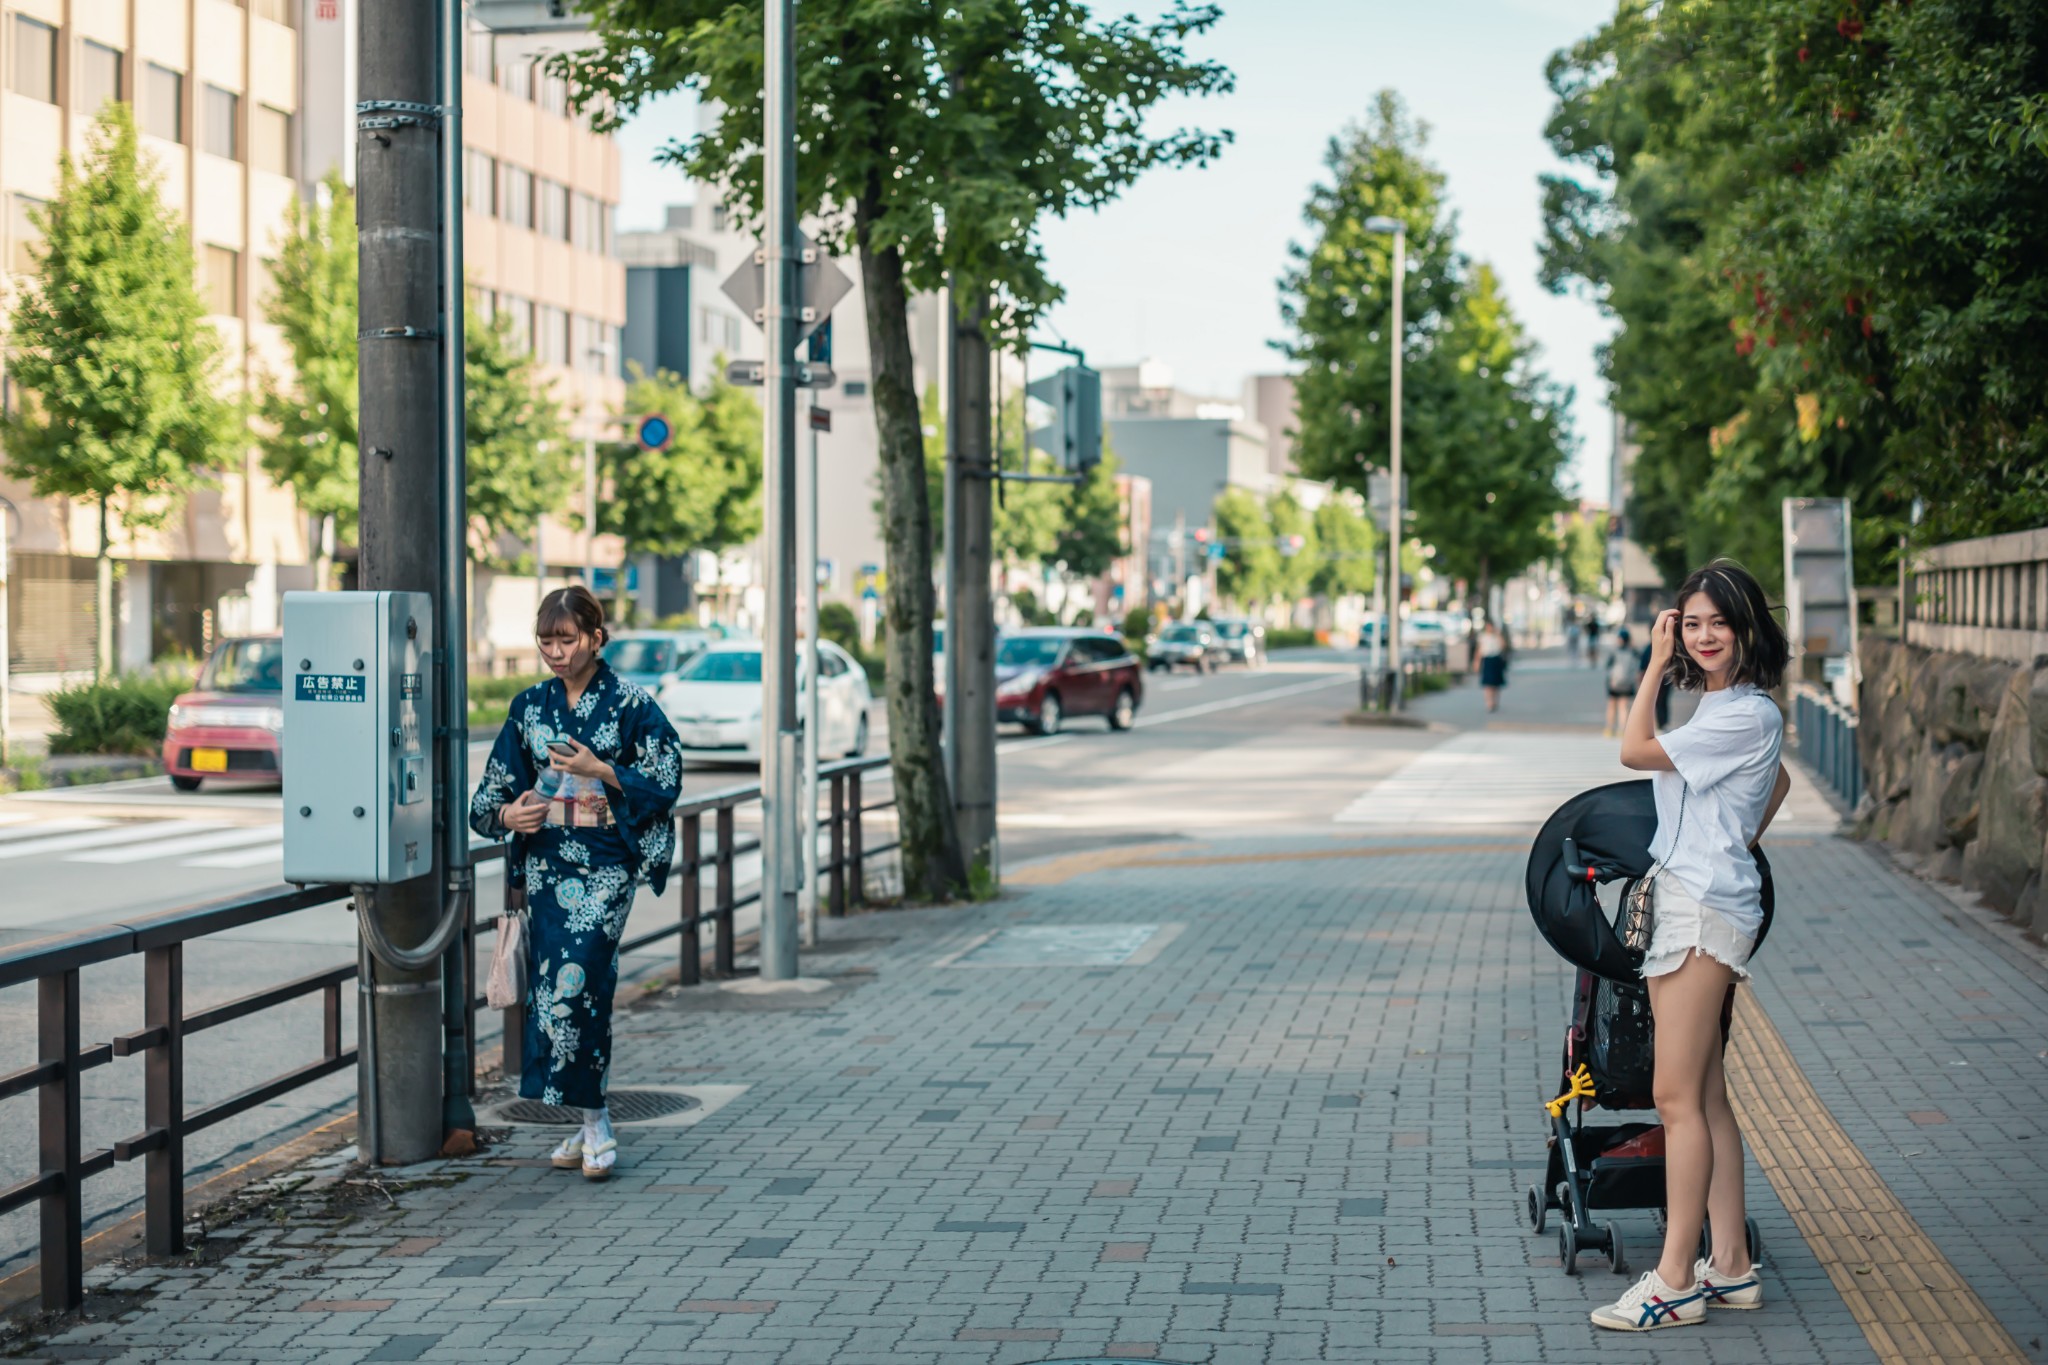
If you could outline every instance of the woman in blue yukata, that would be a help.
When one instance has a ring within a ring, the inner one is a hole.
[[[552,1152],[552,1164],[600,1180],[609,1178],[618,1148],[605,1101],[618,947],[640,882],[662,891],[675,849],[671,812],[680,791],[681,751],[677,735],[650,695],[616,676],[600,655],[607,636],[601,604],[581,585],[550,592],[539,607],[535,633],[541,654],[555,676],[517,696],[471,803],[471,826],[486,838],[511,838],[507,873],[525,885],[528,909],[528,1002],[523,1043],[522,1096],[582,1110],[584,1126]]]

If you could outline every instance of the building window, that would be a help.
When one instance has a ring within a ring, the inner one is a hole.
[[[294,116],[286,111],[259,104],[255,112],[253,133],[255,165],[258,169],[285,176],[295,175],[296,169]]]
[[[497,296],[494,291],[471,284],[467,291],[469,302],[474,311],[477,321],[488,328],[495,316]]]
[[[12,33],[13,49],[10,89],[19,94],[48,103],[56,103],[57,30],[53,26],[16,14]]]
[[[251,295],[251,312],[253,317],[266,318],[274,292],[274,280],[275,260],[259,256],[252,266]]]
[[[498,83],[507,94],[520,99],[532,99],[534,91],[534,72],[532,61],[505,63],[498,68]]]
[[[208,243],[203,248],[201,279],[202,295],[210,315],[237,317],[242,316],[241,299],[240,252]]]
[[[142,97],[141,122],[143,131],[169,141],[182,143],[184,139],[183,108],[183,73],[149,62],[145,67]]]
[[[555,116],[566,116],[568,112],[568,82],[559,76],[542,73],[536,77],[536,99],[544,111]]]
[[[32,212],[45,206],[46,201],[25,195],[15,194],[9,196],[9,233],[11,245],[11,267],[16,273],[33,274],[38,268],[34,250],[42,244],[44,235]]]
[[[472,31],[465,37],[465,74],[488,83],[493,77],[492,61],[494,41],[492,33]]]
[[[204,100],[201,151],[228,160],[239,160],[239,114],[240,96],[236,93],[208,83],[203,89]]]
[[[288,28],[296,28],[296,16],[297,0],[254,0],[254,13],[259,18],[280,24]]]
[[[537,181],[538,229],[543,235],[556,240],[568,240],[570,235],[569,212],[570,193],[567,187],[542,177]]]
[[[97,113],[105,104],[122,98],[122,74],[125,55],[121,50],[86,39],[82,44],[77,74],[77,96],[73,105],[80,113]]]
[[[498,216],[504,221],[515,226],[529,228],[533,227],[533,174],[524,168],[501,164],[497,181],[498,193]]]
[[[535,331],[534,354],[542,364],[566,367],[570,364],[569,316],[564,310],[548,305],[538,305],[535,310]]]
[[[534,306],[531,301],[507,294],[499,297],[499,310],[506,315],[509,321],[507,331],[514,349],[522,354],[532,351],[534,327]]]
[[[581,250],[603,255],[610,255],[612,207],[592,196],[577,192],[572,198],[570,243]]]
[[[496,160],[487,154],[467,147],[464,152],[463,189],[465,207],[486,214],[490,213],[496,200]]]

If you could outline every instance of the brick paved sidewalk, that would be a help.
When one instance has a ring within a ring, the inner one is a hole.
[[[1107,1356],[1172,1361],[1869,1361],[1880,1358],[1763,1176],[1749,1178],[1772,1285],[1771,1306],[1653,1338],[1593,1336],[1585,1310],[1624,1286],[1595,1255],[1570,1279],[1522,1221],[1521,1190],[1538,1175],[1569,980],[1520,905],[1521,839],[1464,835],[1223,840],[1039,868],[1038,884],[991,906],[877,915],[828,925],[829,949],[806,960],[833,988],[775,1003],[705,988],[643,1005],[621,1020],[615,1084],[746,1087],[695,1126],[627,1126],[618,1178],[599,1186],[540,1165],[554,1132],[515,1128],[487,1159],[383,1174],[389,1197],[330,1164],[270,1216],[222,1230],[214,1264],[108,1268],[95,1286],[119,1315],[63,1330],[29,1359],[118,1361],[817,1362],[1020,1362]],[[2048,981],[2036,963],[1865,850],[1825,837],[1774,848],[1783,910],[1755,994],[1838,1122],[2023,1347],[2047,1329]],[[1622,1216],[1641,1268],[1655,1237],[1648,1216]],[[1090,945],[1124,965],[1062,964]]]

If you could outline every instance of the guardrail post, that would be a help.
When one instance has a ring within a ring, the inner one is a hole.
[[[38,981],[38,1047],[40,1063],[59,1065],[59,1074],[39,1088],[39,1165],[42,1176],[56,1180],[40,1197],[40,1298],[45,1311],[65,1311],[82,1303],[82,1210],[80,1162],[79,971],[75,968],[46,975]]]
[[[701,817],[694,812],[681,816],[679,842],[681,850],[680,867],[681,878],[680,895],[681,936],[678,984],[684,986],[700,985],[702,974],[700,931],[701,909]]]
[[[183,1138],[184,1132],[182,943],[149,949],[144,961],[145,1028],[162,1031],[162,1040],[148,1050],[145,1060],[145,1126],[164,1135],[163,1142],[146,1155],[146,1249],[151,1256],[170,1256],[183,1250]],[[328,1057],[339,1056],[339,986],[329,988]]]
[[[734,809],[729,805],[721,805],[716,812],[716,865],[714,916],[714,976],[722,980],[736,975],[734,933]]]
[[[857,770],[849,774],[848,815],[850,821],[849,856],[851,879],[851,902],[856,905],[865,905],[865,882],[863,844],[863,798],[861,773]]]
[[[845,864],[845,773],[835,773],[832,778],[830,792],[830,885],[829,912],[834,917],[843,917],[847,911]]]

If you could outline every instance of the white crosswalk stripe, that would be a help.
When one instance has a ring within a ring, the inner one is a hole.
[[[156,841],[71,855],[66,858],[67,862],[105,864],[128,864],[258,844],[269,845],[272,854],[282,847],[277,826],[224,828],[212,833],[194,835],[190,833],[173,834],[160,828],[156,832],[164,836]],[[184,865],[211,865],[192,860]]]
[[[1335,823],[1376,828],[1537,827],[1566,799],[1589,788],[1636,777],[1619,763],[1619,741],[1585,733],[1542,734],[1475,731],[1461,734],[1421,754],[1346,806],[1335,817]]]
[[[217,822],[146,822],[36,840],[0,845],[0,859],[13,859],[164,839],[168,836],[205,833],[224,828]]]
[[[283,847],[281,837],[276,829],[268,831],[269,842],[256,847],[246,848],[189,859],[185,865],[193,867],[237,869],[263,865],[268,862],[282,863]]]
[[[0,810],[0,861],[25,861],[44,858],[69,863],[124,866],[142,865],[240,868],[282,859],[282,832],[280,824],[252,826],[202,819],[121,820],[91,816],[47,816],[34,811]]]
[[[32,824],[14,824],[7,828],[0,828],[0,846],[14,844],[82,831],[100,829],[110,825],[112,821],[86,817],[77,817],[38,821]]]

